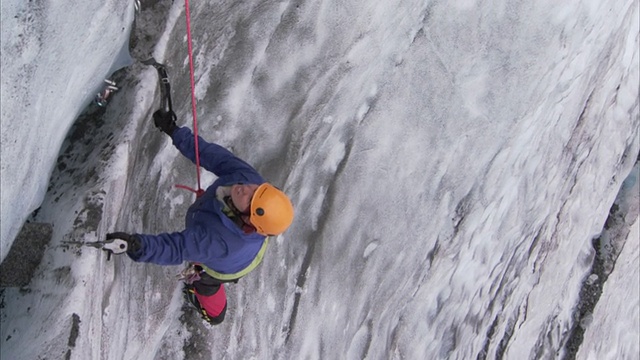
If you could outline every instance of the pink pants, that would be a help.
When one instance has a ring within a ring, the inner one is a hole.
[[[224,284],[220,284],[219,290],[215,293],[213,295],[207,296],[202,295],[195,291],[195,295],[201,306],[207,313],[210,317],[214,318],[221,317],[220,321],[223,320],[226,307],[227,300],[225,291]]]

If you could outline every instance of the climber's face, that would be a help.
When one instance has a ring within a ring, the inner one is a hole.
[[[249,214],[250,210],[250,206],[253,195],[258,187],[258,185],[254,184],[235,184],[231,186],[231,198],[235,207],[243,214]]]

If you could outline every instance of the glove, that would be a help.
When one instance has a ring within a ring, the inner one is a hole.
[[[178,128],[176,124],[176,115],[172,111],[166,112],[161,109],[153,113],[153,117],[154,123],[156,127],[170,136],[172,135],[174,131]]]
[[[128,234],[123,232],[108,233],[102,249],[114,254],[121,254],[127,252],[134,254],[140,250],[142,246],[140,240],[137,236]]]

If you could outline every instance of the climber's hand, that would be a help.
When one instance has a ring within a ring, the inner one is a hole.
[[[137,236],[129,234],[123,232],[107,233],[106,240],[103,245],[102,249],[109,252],[113,254],[121,254],[127,252],[131,253],[135,253],[140,250],[141,246],[140,240]]]
[[[174,131],[178,128],[176,124],[176,115],[171,111],[167,112],[161,109],[153,113],[153,117],[154,123],[156,127],[170,136],[172,135]]]

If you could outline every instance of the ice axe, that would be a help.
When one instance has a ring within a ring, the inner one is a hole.
[[[103,250],[107,253],[107,261],[111,260],[111,255],[114,254],[118,255],[126,252],[129,248],[129,242],[123,239],[119,238],[108,238],[104,241],[84,242],[74,241],[70,241],[64,242],[67,244],[85,246]]]
[[[141,62],[142,64],[152,66],[157,70],[159,78],[162,102],[162,106],[161,107],[163,111],[170,113],[174,121],[176,121],[177,117],[173,111],[172,106],[171,93],[171,89],[169,80],[165,65],[157,62],[153,57],[148,59]]]

